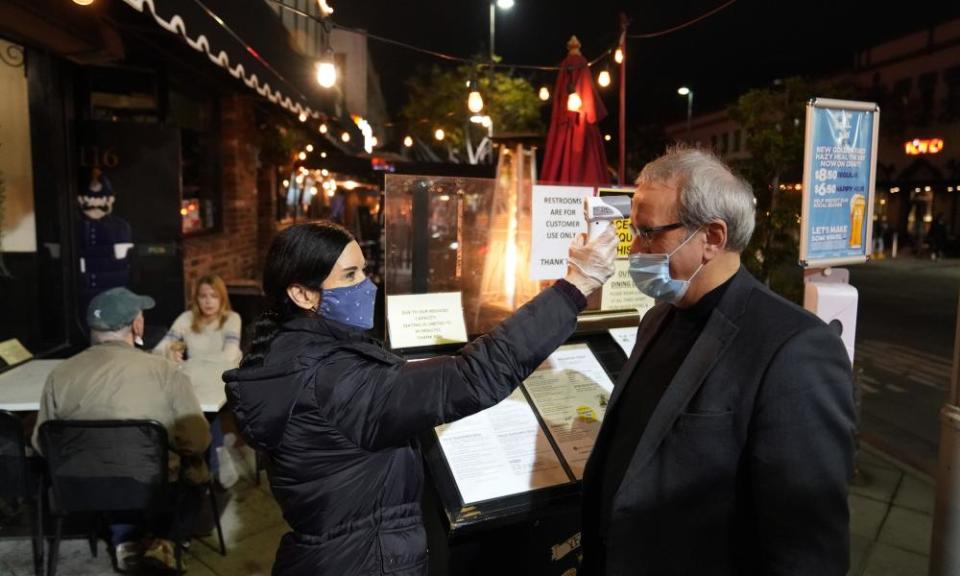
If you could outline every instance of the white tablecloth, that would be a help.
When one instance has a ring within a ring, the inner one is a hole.
[[[0,409],[12,411],[37,411],[45,382],[51,371],[64,360],[32,360],[0,374]],[[221,379],[222,372],[235,366],[231,363],[215,362],[200,360],[188,360],[180,367],[191,380],[203,411],[209,413],[217,413],[226,402],[224,385]]]

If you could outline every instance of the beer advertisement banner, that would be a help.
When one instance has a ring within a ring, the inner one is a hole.
[[[868,259],[871,251],[871,236],[879,111],[875,103],[820,99],[810,101],[807,107],[800,260],[803,267],[821,267],[844,264],[861,263]]]

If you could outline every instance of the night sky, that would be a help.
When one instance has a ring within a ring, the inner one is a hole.
[[[689,28],[658,38],[628,40],[628,124],[671,123],[685,118],[686,100],[675,93],[678,86],[687,85],[695,90],[694,113],[717,110],[748,88],[769,85],[775,79],[799,74],[812,75],[851,68],[856,50],[960,16],[960,2],[935,0],[893,4],[878,10],[875,3],[840,0],[738,0],[729,7]],[[616,43],[619,11],[625,11],[631,22],[630,34],[644,34],[676,26],[724,4],[726,0],[591,1],[547,0],[517,0],[513,10],[497,13],[496,48],[505,63],[555,65],[565,56],[565,42],[574,33],[583,42],[583,53],[589,60]],[[461,56],[486,54],[489,34],[489,3],[484,0],[386,0],[364,1],[333,0],[335,22],[424,47]],[[404,81],[418,66],[433,64],[437,59],[369,41],[391,116],[395,118],[406,97]],[[554,73],[533,73],[534,85],[553,85]],[[604,93],[609,111],[616,110],[616,83]]]

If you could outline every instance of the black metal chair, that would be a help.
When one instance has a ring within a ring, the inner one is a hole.
[[[139,512],[148,517],[160,514],[169,509],[171,485],[168,481],[168,443],[166,430],[159,422],[148,420],[130,420],[76,421],[50,420],[40,426],[39,439],[47,464],[47,472],[52,491],[51,512],[55,517],[55,532],[49,551],[48,576],[55,576],[64,519],[68,514],[85,514],[93,516],[98,522],[103,515],[122,512]],[[181,534],[174,534],[177,574],[181,574],[182,560]],[[175,527],[181,508],[176,502],[173,512]],[[96,555],[95,541],[91,551]]]
[[[35,575],[41,576],[43,572],[43,491],[42,470],[27,458],[23,424],[20,418],[9,412],[0,410],[0,499],[6,502],[13,508],[19,509],[19,519],[23,521],[18,525],[8,524],[0,521],[0,539],[28,537],[32,539]]]

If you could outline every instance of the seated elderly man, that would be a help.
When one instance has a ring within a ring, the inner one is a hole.
[[[167,429],[171,450],[170,458],[171,480],[178,480],[177,487],[183,499],[180,534],[189,534],[203,495],[203,486],[210,476],[202,457],[210,442],[209,427],[188,378],[170,360],[136,349],[135,342],[141,344],[144,327],[143,310],[153,309],[155,302],[151,297],[138,295],[122,286],[103,292],[93,298],[88,307],[87,322],[91,330],[92,347],[61,363],[50,375],[44,388],[32,444],[39,449],[38,430],[46,420],[152,419],[160,422]],[[149,526],[111,524],[111,542],[115,549],[118,567],[123,571],[138,562],[141,554],[151,563],[174,568],[173,544],[164,538],[173,531],[167,518]],[[152,532],[156,539],[140,541],[144,530]]]

